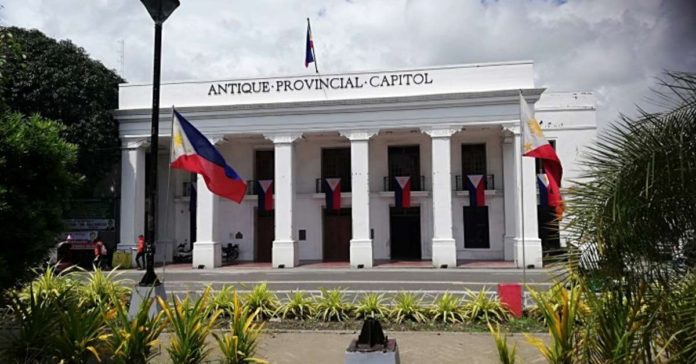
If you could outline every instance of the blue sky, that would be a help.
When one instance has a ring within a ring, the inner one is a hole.
[[[349,0],[263,0],[249,1],[181,0],[182,4],[165,24],[163,50],[162,80],[214,79],[311,73],[304,66],[304,40],[307,16],[311,18],[318,62],[322,73],[437,65],[534,59],[536,85],[558,91],[578,90],[593,92],[597,95],[599,124],[604,126],[621,112],[633,114],[636,103],[651,109],[647,99],[659,76],[666,70],[696,72],[696,2],[687,0],[530,0]],[[54,38],[69,39],[131,82],[150,82],[152,75],[152,21],[138,0],[1,0],[0,21],[4,24],[38,29]]]

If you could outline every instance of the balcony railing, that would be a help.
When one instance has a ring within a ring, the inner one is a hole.
[[[466,191],[467,189],[465,188],[464,179],[462,175],[456,175],[455,178],[455,190],[458,191]],[[494,190],[495,188],[494,179],[494,175],[486,175],[485,182],[484,180],[486,190]]]
[[[425,191],[425,176],[419,176],[419,178],[412,179],[411,184],[411,191]],[[394,176],[384,176],[383,179],[383,191],[394,191],[397,183]]]
[[[350,179],[347,180],[341,179],[341,192],[351,192],[351,183]],[[316,178],[315,181],[315,192],[318,193],[324,193],[324,185],[322,182],[322,178]],[[325,177],[328,178],[333,178],[331,177]]]

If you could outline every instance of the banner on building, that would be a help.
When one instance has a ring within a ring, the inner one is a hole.
[[[478,207],[485,206],[485,196],[486,180],[484,175],[467,175],[466,182],[467,189],[469,193],[470,202],[470,206],[474,207]]]
[[[395,189],[394,187],[395,194],[395,206],[402,208],[410,208],[411,182],[411,176],[395,176]]]
[[[273,180],[258,180],[257,183],[258,207],[259,211],[272,211],[274,207],[273,194]]]
[[[326,208],[328,209],[339,210],[341,207],[341,178],[323,178],[323,189],[325,194],[326,202]]]

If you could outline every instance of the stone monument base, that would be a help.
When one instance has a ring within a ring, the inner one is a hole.
[[[161,308],[156,301],[155,297],[160,297],[166,301],[167,297],[164,284],[160,284],[153,287],[151,286],[142,286],[136,285],[133,290],[131,296],[128,314],[129,319],[134,318],[137,314],[142,303],[146,300],[155,300],[151,305],[149,309],[148,316],[151,318],[157,315]]]
[[[376,345],[373,347],[369,347],[361,348],[356,339],[354,339],[345,352],[345,364],[399,364],[400,362],[397,343],[395,339],[388,339],[386,347],[382,345]]]

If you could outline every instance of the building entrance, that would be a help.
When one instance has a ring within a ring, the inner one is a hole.
[[[338,210],[324,209],[323,216],[323,257],[324,261],[350,261],[350,241],[352,234],[351,208],[343,208]]]
[[[420,206],[405,208],[390,207],[390,235],[391,259],[416,260],[421,260]]]
[[[271,262],[272,258],[272,246],[275,234],[274,219],[274,215],[273,211],[257,211],[256,215],[255,232],[255,261],[260,262]]]

